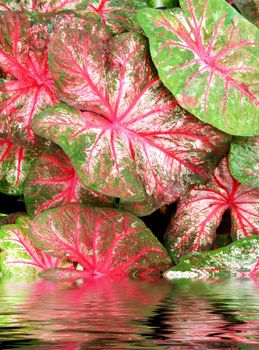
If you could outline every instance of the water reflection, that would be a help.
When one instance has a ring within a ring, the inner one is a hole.
[[[171,284],[163,280],[155,282],[98,280],[88,284],[58,284],[41,280],[34,282],[21,282],[9,280],[0,280],[0,337],[1,349],[44,349],[49,350],[63,349],[67,350],[98,349],[119,349],[123,350],[132,349],[162,349],[166,350],[177,349],[259,349],[259,286],[255,280],[227,280],[193,281],[183,280],[175,281]]]
[[[252,345],[244,348],[247,349],[259,349],[259,302],[258,285],[253,281],[249,279],[235,279],[231,280],[222,280],[198,281],[182,280],[174,281],[170,294],[161,304],[163,312],[164,325],[154,334],[153,339],[160,338],[155,344],[168,345],[176,345],[181,343],[181,347],[185,345],[192,349],[196,349],[196,345],[210,346],[209,349],[222,349],[222,346],[232,349],[244,349],[243,344]],[[152,316],[148,323],[152,325]],[[189,347],[191,343],[193,346]]]

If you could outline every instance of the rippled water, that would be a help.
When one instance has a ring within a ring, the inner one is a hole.
[[[66,283],[58,284],[42,280],[31,282],[23,282],[1,279],[0,284],[0,349],[40,349],[53,350],[59,349],[70,350],[93,349],[119,349],[123,350],[134,349],[162,349],[166,350],[177,349],[259,349],[259,281],[245,280],[222,280],[198,281],[180,280],[170,283],[163,280],[156,282],[98,280],[90,284],[72,284]]]

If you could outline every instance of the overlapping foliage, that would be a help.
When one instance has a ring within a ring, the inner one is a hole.
[[[103,0],[5,0],[0,3],[0,192],[10,195],[19,195],[24,199],[28,216],[13,214],[9,217],[0,216],[0,270],[3,275],[37,274],[56,279],[95,279],[101,276],[152,278],[160,274],[175,262],[182,261],[172,271],[194,270],[210,271],[216,268],[239,273],[243,268],[235,269],[235,251],[239,251],[243,261],[255,262],[251,274],[257,271],[258,251],[250,249],[258,237],[252,237],[258,234],[258,71],[258,28],[250,10],[255,4],[248,0],[246,9],[237,1],[232,2],[233,7],[223,0],[188,0],[179,2],[172,0],[153,1]],[[179,201],[165,237],[166,249],[137,216],[148,215],[163,207]],[[212,248],[223,213],[229,210],[232,222],[231,239],[241,241],[222,249],[230,264],[221,259],[221,249],[203,255],[198,252]],[[171,9],[161,10],[150,8],[156,6]],[[191,258],[183,256],[191,252],[196,252]],[[248,18],[242,17],[237,10]]]

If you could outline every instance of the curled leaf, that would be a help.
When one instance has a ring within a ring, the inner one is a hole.
[[[139,11],[138,20],[149,38],[152,57],[161,79],[167,88],[173,93],[180,105],[198,118],[230,134],[244,136],[250,136],[257,135],[259,131],[258,102],[258,43],[259,33],[258,29],[244,18],[224,0],[180,0],[181,9],[175,9],[164,11],[160,11],[153,9],[144,9]]]
[[[205,185],[196,186],[181,198],[176,214],[172,219],[167,231],[165,238],[168,249],[176,262],[178,262],[179,258],[191,252],[204,250],[208,250],[211,246],[216,236],[216,230],[220,223],[224,212],[230,209],[231,221],[231,235],[234,240],[238,240],[250,236],[259,234],[259,190],[248,185],[244,185],[235,180],[231,175],[229,171],[227,159],[223,159],[214,172],[212,179]]]
[[[41,213],[33,219],[30,231],[30,235],[34,243],[42,249],[54,256],[61,259],[66,259],[78,263],[83,267],[84,271],[78,271],[78,278],[82,278],[82,274],[90,278],[97,278],[103,276],[127,276],[144,278],[149,275],[158,274],[166,268],[171,263],[169,257],[165,249],[159,242],[149,229],[147,229],[143,222],[131,214],[113,209],[91,208],[86,208],[82,207],[78,204],[69,204],[62,207],[49,210]],[[62,277],[68,272],[61,272]]]
[[[191,278],[202,277],[202,278],[211,276],[216,277],[228,277],[233,276],[243,277],[247,276],[254,277],[258,274],[259,268],[259,236],[255,236],[253,237],[245,238],[220,249],[212,251],[200,253],[193,253],[183,257],[178,265],[166,271],[163,275],[168,279],[181,278]]]

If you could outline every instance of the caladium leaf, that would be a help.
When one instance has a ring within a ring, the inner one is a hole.
[[[0,68],[4,73],[4,78],[0,83],[0,136],[11,139],[20,146],[33,147],[45,142],[35,137],[30,127],[31,119],[38,113],[45,108],[57,103],[58,99],[58,94],[49,71],[47,51],[47,46],[49,39],[49,35],[46,27],[40,24],[32,26],[28,15],[24,13],[4,12],[0,14]]]
[[[244,185],[235,180],[229,172],[227,159],[223,159],[214,172],[212,179],[205,185],[196,186],[181,198],[176,214],[172,219],[167,231],[165,238],[169,250],[176,263],[180,257],[194,251],[206,250],[210,248],[215,238],[216,230],[220,223],[224,212],[229,209],[232,221],[231,234],[234,240],[254,235],[259,234],[259,190],[248,185]]]
[[[38,134],[58,144],[69,157],[78,177],[86,186],[109,196],[138,201],[146,200],[146,196],[152,196],[151,201],[159,207],[164,204],[173,202],[192,185],[206,180],[218,161],[227,150],[230,137],[201,122],[181,109],[169,91],[162,85],[150,61],[147,40],[140,34],[126,33],[115,36],[107,43],[94,36],[82,31],[67,31],[57,33],[50,45],[50,59],[52,73],[63,99],[69,104],[84,111],[79,111],[64,105],[58,105],[42,112],[32,121],[32,128]]]
[[[258,37],[259,33],[258,29],[244,18],[224,0],[180,0],[181,9],[176,9],[165,11],[160,11],[153,9],[142,9],[138,14],[138,19],[150,41],[151,53],[161,79],[165,85],[175,96],[180,105],[202,120],[230,134],[245,136],[252,136],[258,134],[259,130],[258,105]]]
[[[140,219],[128,213],[119,211],[115,209],[93,208],[85,208],[77,204],[69,204],[62,207],[48,210],[41,213],[33,219],[30,231],[30,235],[34,243],[47,252],[61,259],[67,259],[73,262],[79,263],[84,269],[85,274],[90,278],[105,276],[136,276],[143,277],[161,272],[170,264],[170,259],[165,249],[151,232]],[[82,276],[82,271],[79,271],[78,278]]]
[[[61,150],[51,151],[43,151],[35,163],[28,176],[24,188],[24,199],[28,215],[33,216],[44,210],[56,207],[73,202],[80,202],[86,205],[108,207],[113,206],[115,199],[106,197],[98,193],[83,186],[77,177],[75,172],[67,156]]]
[[[230,152],[229,164],[232,175],[240,182],[244,184],[250,184],[255,187],[259,188],[259,137],[236,137],[232,140]]]
[[[9,194],[17,195],[23,193],[24,182],[30,170],[38,156],[38,152],[20,147],[11,142],[11,141],[0,138],[0,191]]]
[[[25,216],[22,216],[17,219],[16,224],[0,226],[0,271],[2,275],[10,276],[21,275],[37,275],[40,271],[61,266],[62,266],[60,259],[53,257],[41,250],[32,243],[28,235],[28,230],[30,222],[29,218]],[[70,262],[69,266],[71,266]]]
[[[67,10],[85,10],[90,0],[1,0],[0,5],[0,10],[19,11],[25,11],[23,10],[34,12],[44,12],[44,13],[48,12],[52,13],[56,11]]]
[[[211,276],[216,277],[229,277],[235,275],[239,277],[250,276],[255,276],[259,271],[259,236],[255,236],[253,237],[245,238],[235,242],[227,246],[214,251],[198,253],[192,253],[182,258],[179,264],[168,270],[163,274],[167,279],[180,278],[207,277]]]

